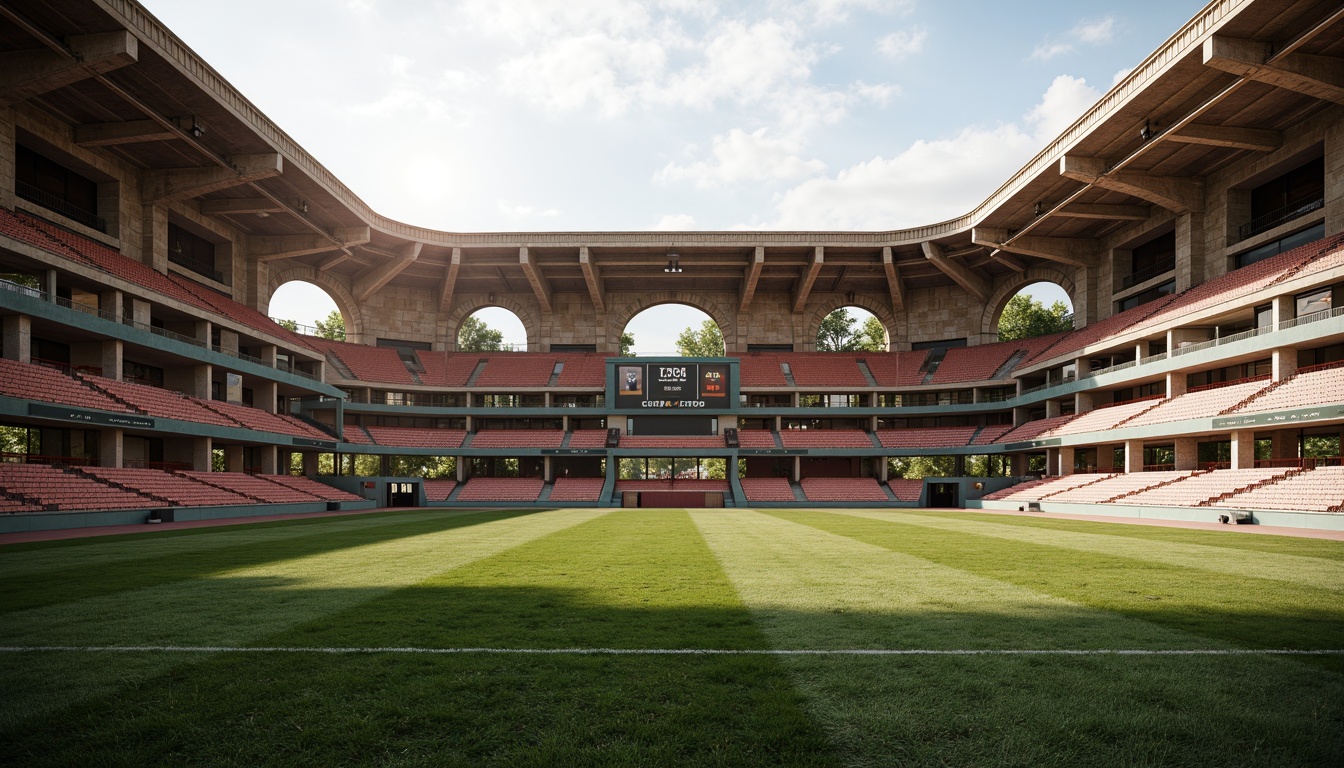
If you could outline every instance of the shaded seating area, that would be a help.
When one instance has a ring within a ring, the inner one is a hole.
[[[978,427],[943,427],[941,428],[927,428],[880,430],[875,433],[884,448],[937,448],[966,446],[977,432]]]
[[[804,478],[800,483],[807,500],[825,502],[884,502],[890,500],[876,479],[869,477],[860,477],[856,478]]]
[[[555,480],[549,499],[553,501],[580,502],[600,502],[605,479],[600,477],[560,477]]]
[[[523,429],[507,430],[482,430],[473,434],[469,446],[474,449],[558,448],[562,446],[565,435],[562,430],[539,430]]]
[[[923,489],[924,483],[923,479],[902,479],[894,478],[887,481],[887,485],[898,500],[905,502],[919,502]]]
[[[423,489],[427,502],[442,502],[447,501],[458,485],[456,479],[425,479],[423,482]]]
[[[868,432],[861,430],[827,429],[816,429],[814,430],[781,430],[779,436],[785,448],[873,448],[874,444]]]
[[[457,495],[457,501],[472,502],[532,502],[539,498],[544,486],[542,479],[538,477],[528,478],[500,478],[476,477],[468,480]]]
[[[747,500],[751,502],[790,502],[795,501],[795,496],[789,479],[782,477],[770,477],[750,478],[744,477],[739,479],[739,483]]]
[[[133,412],[132,408],[52,367],[0,358],[0,394],[9,397],[39,401],[114,412]]]

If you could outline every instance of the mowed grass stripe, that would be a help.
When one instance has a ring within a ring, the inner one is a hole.
[[[212,576],[117,592],[8,614],[0,625],[0,644],[14,646],[78,644],[83,645],[247,645],[292,626],[327,616],[396,589],[606,514],[599,510],[565,510],[488,520],[476,525],[288,559],[220,572]],[[107,692],[129,681],[160,672],[189,659],[183,656],[162,655],[137,659],[131,664],[106,665],[96,659],[70,660],[42,657],[0,661],[9,690],[0,700],[0,725],[46,712],[77,699]],[[80,680],[77,686],[63,684],[70,679]]]
[[[0,614],[176,581],[202,578],[228,570],[346,549],[439,532],[529,513],[519,512],[422,512],[410,515],[394,515],[391,520],[331,521],[331,526],[271,527],[264,524],[246,531],[219,530],[219,539],[197,535],[187,539],[143,540],[113,544],[89,544],[94,554],[86,559],[82,548],[67,548],[40,552],[42,570],[29,569],[10,574],[3,581],[10,586],[0,597]],[[0,562],[9,559],[0,553]]]
[[[1156,648],[1180,649],[1198,647],[1205,640],[1090,608],[1016,584],[991,578],[768,514],[732,511],[692,513],[694,520],[745,604],[749,606],[777,649],[884,648],[939,649],[1021,648],[1026,649]]]
[[[253,763],[378,763],[469,765],[834,765],[837,761],[823,733],[807,713],[779,659],[762,655],[689,655],[361,654],[342,656],[311,652],[283,654],[260,652],[213,655],[154,679],[49,715],[40,730],[13,729],[6,735],[17,752],[42,755],[49,764],[66,764],[114,747],[119,760],[134,764]],[[315,646],[341,643],[452,646],[487,643],[516,648],[563,647],[596,641],[619,648],[769,648],[684,511],[637,511],[598,516],[264,638],[267,646]]]
[[[1258,648],[1334,648],[1344,636],[1344,603],[1335,591],[1277,580],[1255,578],[1253,573],[1217,577],[1204,570],[1130,557],[1084,552],[1068,548],[919,525],[893,524],[898,517],[880,520],[829,511],[777,511],[771,515],[837,535],[1060,598],[1091,609],[1122,615],[1179,631],[1206,644]],[[1318,662],[1333,669],[1344,669],[1338,660],[1326,657]],[[1217,533],[1209,532],[1210,539],[1216,541]]]
[[[1218,546],[1228,536],[1209,537],[1209,543],[1200,544],[1129,538],[1106,533],[1022,528],[984,519],[971,521],[925,514],[884,512],[854,509],[836,511],[841,514],[903,525],[914,525],[1034,544],[1041,544],[1084,552],[1123,557],[1206,571],[1228,577],[1252,576],[1261,579],[1272,579],[1344,592],[1344,543],[1339,543],[1335,559],[1233,549]]]

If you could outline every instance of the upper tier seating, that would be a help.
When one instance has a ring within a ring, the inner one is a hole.
[[[1178,482],[1144,491],[1125,498],[1121,503],[1134,505],[1171,506],[1189,507],[1202,505],[1218,498],[1223,494],[1264,484],[1281,478],[1290,472],[1287,468],[1254,468],[1253,469],[1225,470],[1195,474]]]
[[[726,447],[722,436],[665,436],[643,435],[623,435],[620,444],[620,448],[639,448],[643,449],[654,448],[677,449],[722,449]]]
[[[671,491],[726,492],[730,490],[730,484],[728,480],[692,478],[637,479],[616,480],[615,489],[617,493],[629,491]]]
[[[801,482],[802,490],[809,501],[860,502],[891,501],[876,479],[869,477],[857,477],[853,478],[804,478]]]
[[[943,359],[936,370],[930,383],[937,384],[980,381],[990,379],[1008,360],[1020,348],[1014,342],[992,344],[948,349]]]
[[[423,369],[419,375],[422,382],[426,385],[440,387],[465,387],[481,358],[479,353],[465,353],[416,351],[415,353]]]
[[[1275,385],[1271,385],[1245,403],[1228,412],[1241,413],[1273,411],[1313,405],[1344,402],[1344,363],[1336,362],[1302,369],[1293,376]]]
[[[475,433],[470,443],[471,449],[486,449],[551,448],[560,448],[566,434],[562,430],[507,429],[505,430],[482,430]]]
[[[904,387],[917,386],[922,383],[925,373],[922,368],[928,356],[927,349],[909,352],[887,353],[867,353],[864,357],[867,366],[878,386],[885,387]]]
[[[922,494],[924,483],[923,479],[909,479],[893,478],[888,480],[887,485],[898,500],[908,502],[919,502]]]
[[[126,413],[133,412],[131,408],[55,369],[42,365],[22,363],[0,357],[0,395],[16,398],[42,401],[85,408]]]
[[[1125,428],[1189,419],[1213,417],[1240,404],[1245,399],[1268,386],[1268,377],[1258,377],[1236,383],[1194,388],[1179,396],[1159,401],[1156,405],[1122,424]]]
[[[765,449],[782,447],[776,442],[776,433],[770,430],[738,430],[739,448]]]
[[[5,463],[0,463],[0,490],[22,496],[32,504],[40,505],[43,509],[60,511],[75,510],[148,509],[165,506],[166,501],[155,497],[117,488],[92,477],[42,464]]]
[[[554,501],[597,502],[601,500],[601,493],[606,479],[598,477],[593,478],[583,477],[560,477],[555,480],[552,491],[547,500]]]
[[[1009,443],[1032,440],[1062,425],[1075,418],[1072,414],[1042,419],[1027,422],[1002,434],[995,442],[1000,443]],[[976,444],[981,444],[979,439]]]
[[[781,359],[789,364],[795,384],[800,387],[852,387],[863,388],[871,385],[858,367],[854,353],[793,353]]]
[[[230,490],[198,481],[194,478],[154,469],[83,467],[77,469],[82,474],[93,476],[104,482],[118,484],[139,493],[156,496],[175,506],[206,506],[247,505],[255,503],[253,499]]]
[[[332,436],[301,420],[286,414],[273,414],[260,409],[239,403],[211,400],[212,401],[196,401],[209,409],[218,412],[250,429],[313,439],[332,440]]]
[[[875,433],[884,448],[938,448],[966,446],[977,431],[978,427],[944,427],[938,428],[890,429],[879,430]]]
[[[425,479],[423,485],[426,500],[430,502],[440,502],[447,501],[458,484],[455,479]]]
[[[499,478],[477,477],[469,479],[458,493],[456,501],[483,502],[529,502],[538,500],[544,485],[541,478]]]
[[[1054,436],[1104,431],[1113,428],[1121,422],[1157,404],[1162,398],[1154,397],[1101,406],[1087,413],[1082,414],[1049,431],[1049,435]]]
[[[179,475],[244,495],[263,503],[301,503],[319,501],[318,497],[305,491],[297,489],[289,485],[271,481],[264,475],[253,475],[235,472],[208,472],[180,471]]]
[[[566,354],[559,357],[564,366],[556,382],[556,387],[569,388],[587,388],[600,389],[605,387],[605,356],[598,354]]]
[[[460,448],[466,433],[465,430],[455,429],[421,428],[374,426],[366,426],[365,429],[376,445],[422,448]],[[349,439],[352,427],[346,426],[347,441],[354,442]]]
[[[129,403],[141,412],[153,416],[234,428],[242,427],[239,422],[204,406],[200,401],[178,392],[147,385],[123,382],[89,374],[80,374],[81,378],[93,386],[121,400]]]
[[[796,498],[788,478],[780,477],[772,477],[750,478],[742,477],[739,481],[744,495],[749,502],[795,501]]]
[[[362,497],[333,487],[309,478],[283,474],[281,475],[267,475],[266,478],[271,481],[309,494],[319,499],[327,501],[361,501]]]
[[[312,343],[334,357],[360,381],[368,382],[413,385],[418,382],[402,360],[396,348],[376,347],[331,340],[313,339]]]
[[[520,388],[542,388],[548,385],[558,358],[552,355],[504,353],[485,356],[486,364],[474,383],[474,387],[515,389]]]
[[[1034,359],[1069,336],[1073,331],[1067,331],[1008,342],[1014,345],[1022,354],[1012,371],[1028,366],[1033,359]]]
[[[366,445],[373,445],[377,444],[365,429],[361,426],[354,424],[345,424],[342,431],[342,441],[353,444]]]
[[[1292,510],[1323,512],[1339,512],[1344,505],[1344,466],[1326,466],[1292,475],[1278,481],[1236,494],[1227,499],[1214,502],[1214,506],[1243,509]]]
[[[779,434],[785,448],[874,448],[870,433],[862,430],[827,429],[813,429],[811,430],[783,430]]]
[[[1048,500],[1054,502],[1089,503],[1115,503],[1128,504],[1127,496],[1166,483],[1178,481],[1191,475],[1192,471],[1154,471],[1112,475],[1110,478],[1047,496]]]
[[[789,385],[779,364],[785,359],[780,355],[775,353],[751,353],[740,357],[739,375],[740,379],[740,386],[744,388],[757,387],[782,388]]]
[[[1014,429],[1013,424],[986,425],[976,436],[971,442],[972,445],[985,445],[999,442],[1004,435]]]
[[[598,449],[606,447],[607,431],[603,429],[589,429],[587,430],[573,430],[568,444],[568,448],[585,449]]]

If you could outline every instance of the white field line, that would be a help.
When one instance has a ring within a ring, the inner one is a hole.
[[[68,652],[113,653],[298,653],[321,654],[435,654],[576,655],[796,656],[1295,656],[1344,655],[1344,649],[679,649],[613,648],[500,648],[478,647],[437,648],[423,647],[291,647],[269,646],[247,647],[231,646],[0,646],[0,653]]]

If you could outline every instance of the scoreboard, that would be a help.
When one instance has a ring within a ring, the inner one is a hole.
[[[617,409],[646,410],[668,410],[729,409],[733,404],[731,398],[735,392],[731,379],[733,366],[727,363],[686,362],[684,358],[655,362],[624,359],[614,362],[615,405]]]

